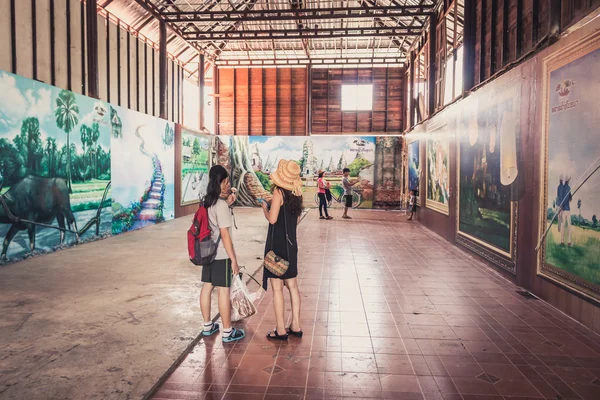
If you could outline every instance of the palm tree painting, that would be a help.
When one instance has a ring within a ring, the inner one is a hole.
[[[70,149],[70,133],[77,125],[79,121],[79,108],[76,102],[74,93],[63,89],[59,94],[56,100],[56,108],[54,113],[56,120],[57,127],[63,130],[67,135],[67,142],[66,147]],[[71,152],[67,151],[67,184],[69,188],[69,192],[72,193],[71,161]]]

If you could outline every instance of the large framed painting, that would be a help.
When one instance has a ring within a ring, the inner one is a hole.
[[[408,187],[409,195],[413,190],[417,190],[417,204],[421,205],[420,204],[420,193],[418,192],[420,187],[420,179],[421,171],[420,164],[419,139],[414,139],[407,141],[408,155],[408,161],[407,159],[408,167]]]
[[[449,181],[449,142],[447,138],[443,136],[443,132],[433,132],[426,142],[426,207],[446,215],[450,214],[448,205],[450,188]]]
[[[544,60],[544,78],[543,154],[540,180],[544,186],[541,192],[540,223],[540,232],[547,234],[539,252],[538,273],[560,284],[596,300],[600,299],[600,225],[598,221],[600,209],[600,137],[598,130],[600,119],[600,34],[597,33],[566,49],[553,54]]]
[[[181,129],[182,139],[181,164],[181,198],[180,202],[181,206],[197,203],[205,196],[208,183],[209,159],[211,141],[211,137],[207,135],[202,135],[182,127]]]
[[[458,190],[457,233],[457,242],[512,273],[516,273],[516,245],[518,182],[517,142],[520,128],[519,122],[520,94],[516,79],[501,84],[491,85],[483,91],[465,100],[459,122],[459,140],[458,153],[459,167],[457,172]],[[493,96],[486,92],[493,90]]]

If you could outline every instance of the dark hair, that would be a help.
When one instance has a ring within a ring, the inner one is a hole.
[[[343,173],[344,173],[348,172],[349,174],[350,170],[349,168],[343,168]]]
[[[221,183],[230,176],[227,171],[223,166],[219,165],[215,165],[210,169],[209,174],[209,180],[205,197],[204,198],[204,206],[208,208],[216,204],[220,196],[221,192]]]
[[[323,171],[322,171],[318,173],[318,177],[321,178],[323,177],[324,173]]]
[[[289,207],[291,214],[295,217],[301,216],[303,209],[303,196],[297,196],[293,195],[291,191],[277,186],[273,183],[272,188],[273,192],[278,189],[282,191],[283,196],[283,200],[284,204]]]

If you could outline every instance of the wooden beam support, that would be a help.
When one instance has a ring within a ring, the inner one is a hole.
[[[87,49],[88,78],[87,76],[88,90],[87,95],[94,98],[99,98],[99,87],[98,64],[98,37],[97,14],[97,0],[86,0],[86,7]]]
[[[205,82],[205,65],[204,54],[199,54],[198,75],[199,79],[198,84],[199,82],[199,129],[202,130],[204,129],[204,120],[205,122],[204,114],[205,110],[204,109],[204,104]]]
[[[463,78],[463,83],[462,92],[464,93],[470,91],[474,86],[474,77],[475,55],[475,44],[476,40],[475,29],[476,21],[475,4],[475,0],[464,0],[465,19],[464,24],[464,35],[463,66],[462,70]]]
[[[410,57],[410,76],[409,101],[410,99],[409,106],[409,129],[412,129],[415,123],[414,119],[415,103],[414,95],[415,69],[415,52],[411,50]]]
[[[550,0],[549,15],[549,35],[551,42],[555,42],[560,34],[561,28],[561,0]]]
[[[539,20],[540,8],[540,4],[539,0],[532,0],[532,42],[534,46],[538,41],[539,37]]]
[[[168,89],[167,64],[167,28],[165,22],[160,22],[159,25],[159,117],[164,119],[168,119],[167,91]]]
[[[487,4],[487,0],[481,0],[481,26],[480,33],[481,31],[480,42],[479,75],[479,83],[484,82],[486,78],[485,68],[486,52],[486,34]]]
[[[491,0],[491,18],[490,31],[491,35],[490,46],[490,76],[496,72],[497,68],[496,47],[497,49],[497,26],[498,22],[497,18],[498,10],[498,0]]]
[[[436,50],[437,18],[437,14],[431,14],[429,22],[429,36],[428,40],[429,44],[428,62],[429,66],[428,83],[428,116],[434,115],[435,107],[435,96],[436,82],[435,78],[436,66]],[[386,85],[387,83],[387,74],[386,76]]]
[[[503,19],[502,24],[503,28],[502,33],[503,31],[502,40],[502,54],[501,67],[507,65],[509,57],[508,58],[509,50],[509,19],[508,19],[510,7],[509,6],[509,0],[503,0],[503,6],[502,4],[503,12]]]
[[[516,59],[520,58],[522,54],[523,48],[523,0],[517,0],[516,13]]]

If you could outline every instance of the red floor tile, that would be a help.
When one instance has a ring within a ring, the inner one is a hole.
[[[155,394],[154,399],[329,399],[485,400],[557,398],[595,400],[600,392],[600,346],[597,336],[540,301],[529,301],[516,294],[517,287],[468,254],[415,223],[407,223],[401,214],[356,211],[352,221],[335,220],[325,225],[309,216],[300,226],[299,284],[303,300],[302,326],[305,333],[303,339],[291,338],[287,343],[271,342],[264,335],[276,325],[272,310],[272,292],[262,295],[258,304],[259,313],[239,325],[247,330],[247,338],[235,344],[223,345],[218,337],[202,340]],[[258,288],[252,282],[249,290],[254,291]]]

